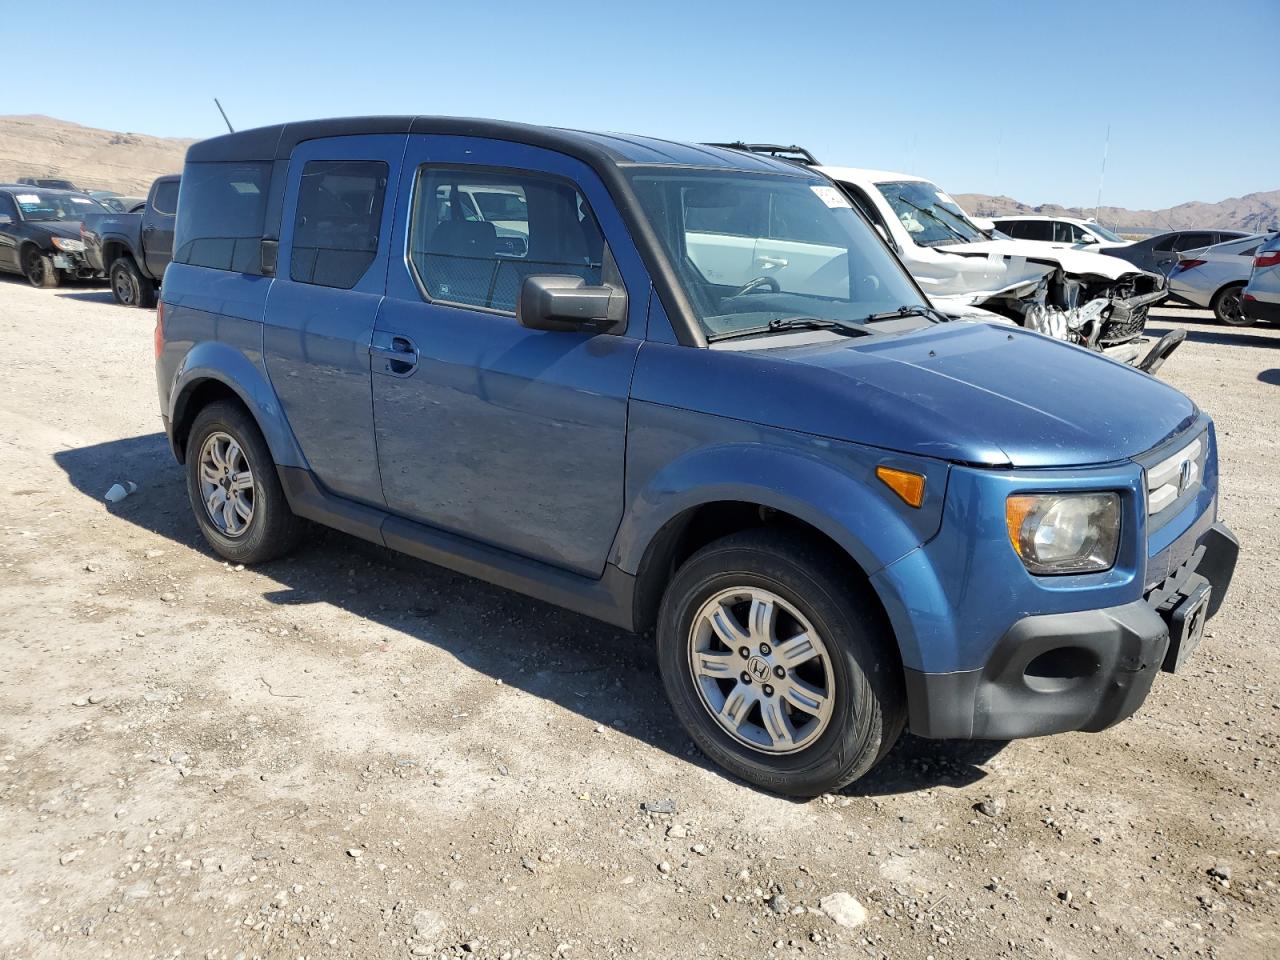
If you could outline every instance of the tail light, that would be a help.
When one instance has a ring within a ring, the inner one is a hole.
[[[164,330],[163,326],[164,318],[164,311],[163,300],[157,301],[156,314],[156,322],[154,332],[154,347],[155,357],[158,361],[163,351],[164,343]]]
[[[1262,253],[1254,258],[1254,268],[1265,268],[1280,265],[1280,248]]]
[[[1180,260],[1175,267],[1175,271],[1184,271],[1202,265],[1208,261],[1192,258]]]

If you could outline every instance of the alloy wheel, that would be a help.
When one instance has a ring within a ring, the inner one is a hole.
[[[831,720],[835,690],[831,657],[822,638],[800,611],[777,594],[756,586],[723,590],[708,600],[693,618],[688,637],[689,664],[701,702],[722,730],[740,743],[765,754],[790,754],[804,749],[819,739]]]
[[[248,529],[254,517],[255,487],[251,469],[243,449],[233,437],[223,432],[214,432],[205,441],[200,452],[199,471],[202,500],[209,520],[219,532],[230,538],[241,537]]]

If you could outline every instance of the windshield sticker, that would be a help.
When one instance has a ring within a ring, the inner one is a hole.
[[[40,198],[38,195],[28,194],[20,194],[16,196],[17,203],[30,204],[40,204]]]
[[[850,203],[842,193],[835,187],[826,185],[811,185],[810,190],[829,208],[835,209],[844,208],[851,208]]]

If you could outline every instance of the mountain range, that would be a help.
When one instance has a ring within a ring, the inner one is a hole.
[[[0,116],[0,182],[10,182],[24,176],[45,176],[69,179],[84,190],[110,189],[132,196],[143,196],[156,176],[181,171],[185,150],[195,140],[157,137],[144,134],[97,129],[41,115]],[[1210,203],[1193,201],[1162,210],[1132,210],[1109,206],[1098,209],[1097,218],[1103,224],[1126,232],[1149,233],[1174,228],[1230,228],[1254,231],[1269,230],[1280,221],[1280,189]],[[981,216],[1032,214],[1081,217],[1093,216],[1093,211],[1051,204],[1032,206],[1003,195],[959,194],[954,197],[969,213]]]
[[[1215,203],[1192,201],[1161,210],[1133,210],[1110,206],[1099,207],[1095,218],[1104,225],[1120,232],[1139,233],[1155,233],[1173,229],[1198,228],[1221,228],[1260,232],[1276,229],[1280,221],[1280,190],[1272,190],[1224,200]],[[958,194],[953,196],[961,207],[973,215],[989,217],[1028,214],[1085,218],[1095,216],[1092,208],[1065,207],[1057,204],[1029,205],[1006,196],[992,196],[981,194]]]

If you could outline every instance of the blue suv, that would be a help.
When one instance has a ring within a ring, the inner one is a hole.
[[[706,755],[747,781],[787,795],[817,795],[863,776],[907,728],[922,737],[1002,739],[1108,727],[1138,709],[1159,670],[1180,666],[1226,594],[1238,547],[1218,518],[1214,426],[1183,394],[1136,370],[1017,327],[941,315],[838,186],[812,170],[732,149],[458,118],[374,117],[286,124],[209,139],[189,149],[155,337],[161,412],[200,527],[215,551],[232,562],[265,562],[295,546],[304,518],[638,632],[654,631],[664,685],[678,718]]]

